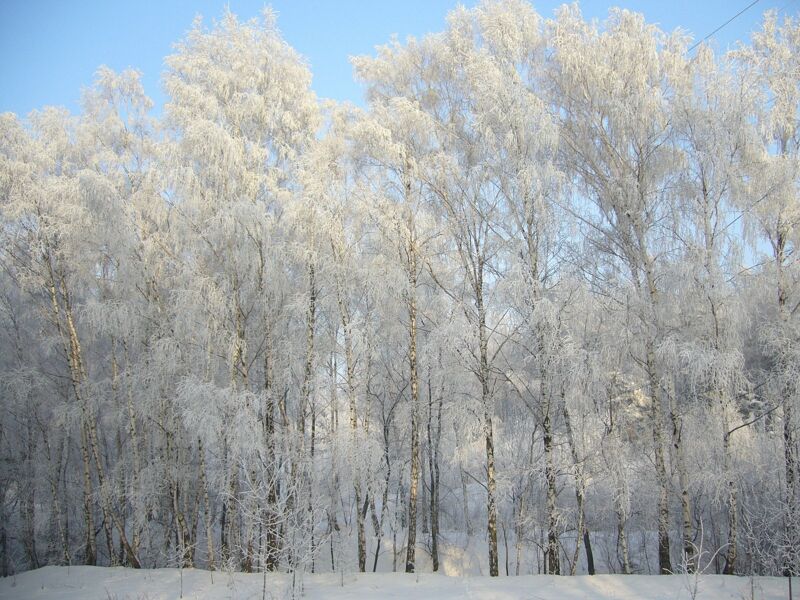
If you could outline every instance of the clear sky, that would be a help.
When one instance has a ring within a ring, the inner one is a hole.
[[[256,16],[267,3],[278,13],[278,24],[286,40],[311,63],[314,89],[319,96],[361,103],[362,91],[353,79],[347,56],[372,53],[374,46],[388,42],[393,33],[402,38],[443,30],[447,12],[457,4],[457,0],[285,0],[137,0],[0,0],[0,112],[11,111],[21,115],[46,105],[64,105],[76,112],[81,89],[91,84],[96,67],[104,64],[118,70],[131,67],[141,70],[146,91],[159,106],[165,100],[159,83],[163,57],[171,52],[172,44],[182,37],[198,13],[208,20],[220,16],[226,4],[242,19]],[[680,26],[699,40],[753,1],[741,0],[587,0],[580,3],[586,18],[603,18],[613,4],[644,13],[647,19],[670,31]],[[798,16],[800,0],[762,0],[713,37],[718,48],[723,50],[738,40],[746,40],[767,9],[775,9],[784,14]],[[542,0],[533,4],[542,15],[550,17],[561,0]],[[475,5],[475,0],[465,0],[467,6]]]

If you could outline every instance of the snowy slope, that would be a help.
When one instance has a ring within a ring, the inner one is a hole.
[[[788,580],[780,578],[756,578],[704,575],[696,580],[682,576],[631,576],[609,575],[567,577],[539,576],[504,577],[493,579],[486,577],[451,577],[429,574],[414,575],[396,574],[306,575],[304,583],[305,598],[330,600],[371,598],[407,600],[413,598],[497,600],[512,599],[547,600],[675,600],[693,598],[692,587],[697,582],[696,598],[703,600],[762,600],[788,598]],[[48,567],[0,580],[0,599],[85,600],[169,600],[179,598],[181,591],[181,573],[175,569],[139,570],[96,567]],[[269,575],[266,579],[266,593],[263,594],[264,579],[261,574],[214,572],[187,569],[183,571],[183,598],[201,600],[281,598],[291,597],[291,581],[288,575]],[[800,590],[800,581],[794,579],[795,590]]]

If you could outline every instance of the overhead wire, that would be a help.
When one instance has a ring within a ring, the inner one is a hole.
[[[743,14],[759,2],[761,0],[753,0],[753,1],[710,33],[690,47],[687,52],[690,52],[698,46],[712,37],[721,30],[737,18]]]

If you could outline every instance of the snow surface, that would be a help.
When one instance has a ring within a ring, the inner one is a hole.
[[[787,578],[763,577],[754,578],[712,575],[684,576],[605,575],[564,577],[539,575],[512,577],[451,577],[430,573],[415,575],[392,573],[366,574],[331,574],[305,575],[303,598],[328,600],[373,598],[406,600],[412,598],[498,600],[522,599],[533,600],[675,600],[695,598],[699,600],[761,600],[789,598]],[[47,567],[0,579],[0,599],[93,600],[170,600],[180,598],[181,574],[177,569],[140,570],[83,566],[79,567]],[[264,581],[263,575],[183,569],[183,598],[195,600],[261,600]],[[270,573],[266,579],[266,599],[292,598],[291,575]],[[800,580],[794,578],[794,589],[800,593]]]

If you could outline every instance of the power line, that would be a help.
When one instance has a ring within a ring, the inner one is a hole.
[[[752,2],[713,31],[697,42],[688,49],[688,52],[690,52],[698,46],[713,36],[722,29],[759,2],[761,0],[755,0]]]

